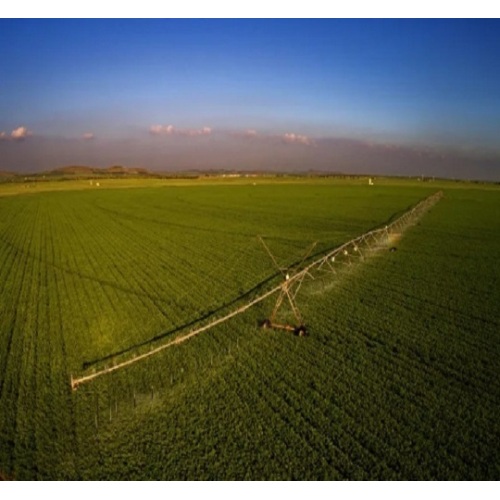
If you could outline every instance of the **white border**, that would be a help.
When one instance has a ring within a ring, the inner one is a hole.
[[[0,483],[0,490],[5,498],[14,498],[6,495],[32,494],[37,498],[55,500],[89,500],[89,498],[132,498],[137,495],[142,498],[149,497],[157,499],[236,500],[274,499],[283,500],[307,500],[313,498],[317,500],[421,500],[425,498],[454,498],[458,500],[473,498],[484,500],[496,500],[499,491],[498,482],[329,482],[163,482],[81,482],[77,484],[70,482],[45,482],[41,483],[19,482],[8,482]]]
[[[182,2],[161,2],[150,0],[135,2],[86,0],[85,2],[62,2],[55,0],[46,0],[42,2],[33,0],[26,0],[20,3],[4,2],[0,14],[1,18],[64,18],[68,17],[115,18],[219,18],[254,17],[297,18],[352,17],[356,18],[433,17],[458,18],[481,17],[498,17],[500,13],[500,3],[489,0],[476,0],[472,2],[460,2],[448,0],[423,0],[419,2],[397,2],[393,0],[360,0],[356,2],[348,2],[316,0],[310,0],[306,2],[297,2],[270,0],[255,0],[251,2],[230,2],[226,0],[186,0]]]

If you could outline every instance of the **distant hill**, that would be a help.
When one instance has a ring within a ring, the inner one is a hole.
[[[112,166],[102,170],[106,171],[105,172],[113,174],[118,174],[139,175],[153,175],[147,169],[143,168],[126,167],[120,166]]]
[[[94,175],[94,170],[102,170],[100,169],[96,169],[92,167],[84,166],[64,166],[44,173],[44,175]]]
[[[63,166],[47,172],[44,172],[43,175],[47,175],[54,176],[58,175],[69,176],[105,176],[140,175],[149,176],[154,175],[145,168],[125,167],[117,165],[104,168],[74,165],[73,165],[71,166]]]
[[[4,171],[0,171],[0,178],[12,177],[16,177],[17,175],[17,174],[10,172]]]

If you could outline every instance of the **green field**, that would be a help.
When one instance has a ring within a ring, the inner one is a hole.
[[[425,183],[386,179],[371,187],[363,180],[302,179],[259,179],[228,181],[103,181],[99,189],[85,181],[0,185],[0,476],[20,479],[500,479],[500,305],[500,189],[496,186],[446,182]],[[124,359],[182,334],[204,319],[224,313],[280,279],[276,269],[256,236],[261,234],[281,266],[298,262],[312,242],[318,242],[314,252],[322,252],[389,221],[440,188],[445,197],[397,242],[397,252],[381,251],[362,262],[358,260],[325,284],[305,287],[297,299],[311,335],[306,338],[256,327],[274,306],[272,299],[193,339],[71,391],[70,377],[112,364],[117,354]]]

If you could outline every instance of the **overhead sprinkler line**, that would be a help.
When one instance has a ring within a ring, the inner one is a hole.
[[[328,252],[321,257],[311,263],[291,277],[289,281],[302,279],[304,275],[309,273],[314,267],[323,265],[328,261],[333,263],[340,254],[348,258],[350,248],[359,247],[369,237],[373,238],[377,244],[380,243],[379,239],[381,236],[387,238],[390,232],[396,229],[401,232],[405,225],[409,225],[409,221],[416,221],[434,205],[440,200],[443,194],[441,190],[425,199],[416,205],[410,210],[398,218],[388,225],[378,229],[372,230],[359,236]]]
[[[75,378],[71,375],[71,386],[73,390],[77,389],[79,385],[90,381],[102,375],[108,374],[142,360],[147,358],[174,345],[178,345],[203,332],[228,320],[235,316],[244,312],[251,307],[277,292],[282,288],[280,284],[255,299],[228,314],[205,325],[191,331],[186,334],[156,348],[127,360],[87,375]]]
[[[390,234],[401,233],[405,228],[419,219],[444,196],[441,190],[420,202],[391,223],[381,228],[369,231],[325,253],[321,256],[294,273],[289,269],[280,267],[262,238],[258,236],[276,266],[283,275],[284,279],[281,283],[245,304],[223,316],[192,330],[173,340],[148,351],[110,366],[79,377],[71,377],[71,389],[76,390],[80,385],[150,357],[168,348],[182,343],[242,313],[276,293],[280,293],[271,317],[273,320],[286,297],[289,303],[299,326],[281,325],[283,329],[292,331],[299,335],[306,333],[301,316],[295,301],[298,291],[306,278],[314,279],[313,270],[319,271],[329,268],[331,273],[336,273],[335,268],[342,259],[347,257],[350,262],[350,254],[363,256],[360,248],[373,249],[374,245],[380,245],[388,243]],[[315,242],[297,267],[300,268],[310,255],[316,244]]]

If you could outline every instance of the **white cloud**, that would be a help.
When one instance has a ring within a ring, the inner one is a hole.
[[[285,133],[280,135],[264,133],[260,133],[253,129],[248,129],[243,132],[234,132],[230,134],[236,137],[244,139],[257,139],[265,141],[277,142],[276,141],[287,144],[299,144],[308,146],[312,146],[316,145],[314,140],[304,135],[300,135],[292,132]]]
[[[87,132],[82,135],[83,139],[88,141],[94,139],[95,137],[94,133],[90,132]]]
[[[170,135],[174,133],[174,129],[173,125],[168,125],[164,126],[160,125],[152,125],[149,130],[151,134],[156,135]]]
[[[290,144],[301,144],[309,146],[314,145],[314,141],[308,137],[306,136],[293,133],[286,133],[281,136],[281,138],[285,143]]]
[[[32,135],[32,132],[28,130],[26,126],[21,126],[13,130],[8,135],[5,131],[0,132],[0,141],[22,141],[26,138]]]
[[[232,131],[228,132],[231,136],[242,139],[251,139],[258,138],[263,139],[267,136],[260,135],[256,130],[252,129],[248,129],[244,131]]]
[[[26,127],[22,126],[20,126],[12,131],[11,134],[11,139],[16,140],[24,140],[24,139],[32,134]]]
[[[212,131],[213,130],[209,127],[204,127],[200,129],[183,129],[176,131],[179,135],[193,137],[205,135],[210,135]]]
[[[152,125],[149,129],[150,133],[154,135],[175,135],[192,137],[208,135],[212,134],[212,129],[209,127],[203,127],[200,129],[178,129],[171,125]]]
[[[256,130],[252,129],[247,129],[242,135],[247,138],[254,138],[258,136],[258,134]]]

